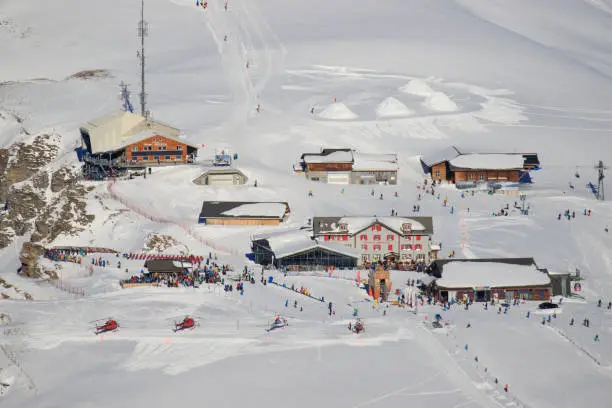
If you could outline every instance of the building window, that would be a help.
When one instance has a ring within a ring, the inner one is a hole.
[[[393,246],[394,245],[390,244],[388,246],[388,251],[393,251]]]
[[[361,247],[362,250],[368,250],[368,244],[362,244]]]
[[[132,152],[137,152],[138,151],[138,147],[137,146],[133,146],[132,148]]]
[[[412,238],[412,236],[406,236],[406,240],[410,241]]]
[[[374,241],[379,241],[381,240],[381,236],[379,235],[374,235],[373,238]]]
[[[416,244],[415,246],[415,250],[420,250],[418,251],[422,250],[422,244]]]
[[[485,175],[482,173],[480,173],[479,176],[479,180],[482,181],[485,179]]]
[[[435,176],[436,178],[440,178],[440,171],[438,170],[435,171]]]
[[[416,236],[416,240],[419,241],[421,240],[421,236]]]
[[[474,178],[473,173],[468,173],[467,177],[468,181],[473,181]]]
[[[343,236],[342,239],[344,241],[348,241],[348,236]]]
[[[368,240],[368,236],[366,234],[362,234],[361,236],[360,234],[360,240],[362,241],[366,241]]]
[[[376,225],[376,231],[381,231],[381,225]]]
[[[380,251],[382,248],[382,246],[377,244],[378,245],[373,245],[373,250],[376,251]]]
[[[170,160],[170,157],[172,156],[166,155],[165,158],[166,160]]]
[[[329,235],[325,235],[327,236],[324,236],[324,241],[329,241],[330,240],[330,236]]]
[[[394,235],[387,235],[386,238],[387,241],[393,241],[394,239]]]
[[[177,148],[178,151],[182,151],[183,146],[182,145],[178,145]]]
[[[159,156],[157,155],[155,155],[154,158],[154,160],[159,160]]]

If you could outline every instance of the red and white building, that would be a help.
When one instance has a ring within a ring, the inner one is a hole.
[[[341,244],[348,248],[353,248],[360,251],[360,264],[364,265],[373,262],[386,260],[401,265],[408,265],[422,262],[427,264],[436,259],[440,247],[432,242],[433,230],[433,217],[363,217],[350,216],[346,217],[313,217],[313,234],[315,239]]]

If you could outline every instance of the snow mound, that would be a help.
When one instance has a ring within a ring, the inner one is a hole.
[[[431,110],[443,112],[453,112],[458,110],[458,106],[445,94],[442,92],[434,92],[433,94],[429,95],[423,103],[424,106]]]
[[[355,119],[359,116],[351,111],[345,104],[341,103],[334,103],[325,108],[325,109],[317,115],[321,118],[327,119],[342,120],[346,120]]]
[[[392,97],[388,97],[377,106],[376,112],[378,117],[392,117],[405,116],[414,114],[415,113],[411,110],[404,104],[398,100]]]
[[[424,80],[418,79],[413,79],[407,84],[398,89],[402,92],[408,93],[421,96],[428,96],[434,93],[432,89]]]

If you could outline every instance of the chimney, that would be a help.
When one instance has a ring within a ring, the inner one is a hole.
[[[147,127],[149,127],[151,126],[150,121],[151,120],[150,117],[150,112],[148,109],[145,113],[145,119],[146,123],[145,121]]]

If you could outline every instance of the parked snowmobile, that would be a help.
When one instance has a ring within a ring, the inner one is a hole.
[[[104,324],[100,325],[96,324],[96,328],[95,335],[102,334],[102,333],[115,331],[119,329],[119,325],[116,320],[112,319],[108,319]]]
[[[277,316],[272,323],[270,327],[271,328],[266,329],[267,333],[275,329],[282,328],[289,325],[286,319],[282,317],[278,316]]]
[[[175,322],[174,332],[180,331],[188,329],[193,329],[197,326],[199,325],[192,317],[186,316],[183,320],[182,322]]]

